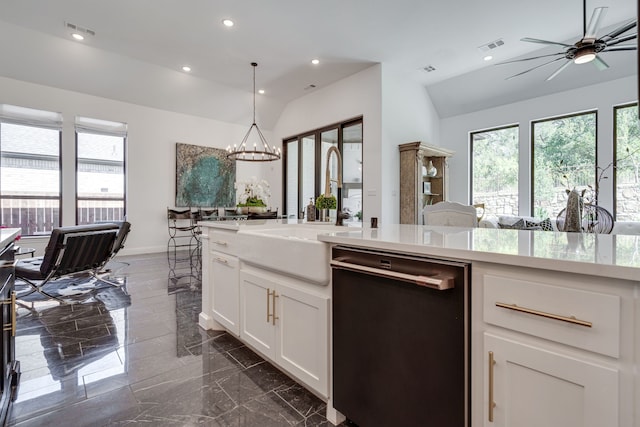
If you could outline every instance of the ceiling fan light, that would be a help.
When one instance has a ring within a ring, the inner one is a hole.
[[[579,55],[574,58],[574,63],[577,64],[584,64],[590,62],[595,59],[596,55],[594,52],[586,52],[585,54]]]
[[[596,57],[596,49],[595,45],[589,45],[585,46],[580,46],[576,52],[573,59],[575,64],[584,64],[593,61]]]

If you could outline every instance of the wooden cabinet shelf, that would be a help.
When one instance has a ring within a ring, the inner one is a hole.
[[[400,224],[423,224],[422,210],[425,205],[432,204],[447,200],[448,185],[447,181],[448,173],[448,164],[447,159],[454,155],[453,151],[419,142],[413,142],[399,145],[400,157]],[[429,176],[424,172],[432,165],[437,171],[434,176]]]

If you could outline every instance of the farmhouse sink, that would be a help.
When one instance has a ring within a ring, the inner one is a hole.
[[[241,229],[237,234],[242,260],[247,263],[303,279],[317,285],[325,286],[329,283],[330,275],[329,263],[330,259],[329,244],[317,240],[317,235],[335,231],[345,231],[347,227],[339,227],[327,224],[320,226],[285,225],[276,228],[260,229]]]

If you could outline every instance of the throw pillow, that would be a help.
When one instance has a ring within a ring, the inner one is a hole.
[[[545,219],[538,221],[531,221],[529,220],[525,221],[525,226],[526,228],[535,229],[540,229],[544,231],[553,231],[553,227],[551,222],[549,218],[545,218]]]
[[[510,224],[498,223],[499,228],[504,229],[523,229],[525,226],[524,220],[522,219],[521,219],[515,222],[516,223]]]

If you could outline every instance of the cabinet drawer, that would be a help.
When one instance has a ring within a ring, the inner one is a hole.
[[[620,354],[620,330],[621,300],[619,296],[547,284],[508,277],[487,274],[483,276],[484,288],[483,316],[485,322],[553,341],[617,358]]]
[[[237,255],[238,251],[237,236],[235,232],[231,231],[209,231],[209,245],[211,251],[217,251],[233,255]]]

